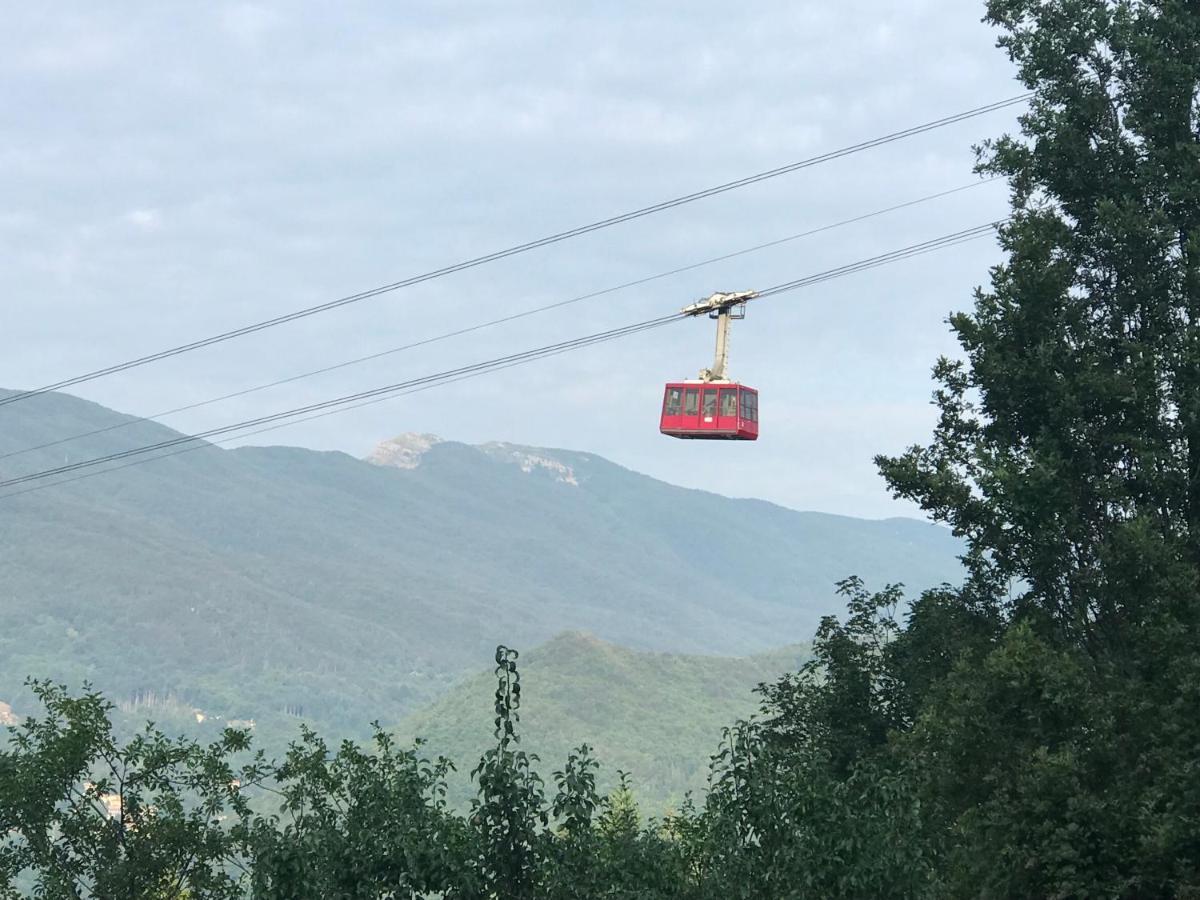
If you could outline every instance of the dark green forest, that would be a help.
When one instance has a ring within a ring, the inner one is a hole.
[[[0,896],[151,898],[681,898],[1200,897],[1200,5],[1182,0],[990,0],[985,15],[1033,96],[1018,131],[979,147],[979,173],[1007,178],[1013,214],[998,230],[1004,255],[966,311],[948,320],[962,353],[935,363],[937,426],[926,444],[876,462],[890,489],[954,530],[966,545],[963,583],[905,598],[901,587],[848,577],[836,589],[847,611],[821,621],[804,666],[758,688],[759,714],[731,724],[714,752],[706,793],[660,819],[639,811],[636,777],[598,791],[599,760],[583,745],[564,759],[536,759],[521,742],[521,659],[507,647],[496,649],[494,703],[477,711],[494,736],[480,760],[468,761],[476,799],[461,813],[446,800],[451,762],[397,742],[381,727],[372,743],[331,745],[309,730],[278,763],[256,753],[247,734],[231,730],[207,746],[148,731],[130,741],[115,737],[104,697],[37,683],[43,711],[15,729],[0,764]]]

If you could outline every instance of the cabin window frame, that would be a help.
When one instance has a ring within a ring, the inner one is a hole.
[[[752,391],[746,391],[743,395],[747,400],[748,420],[757,423],[758,419],[758,401],[757,393]]]
[[[681,415],[683,407],[683,399],[684,389],[679,387],[667,387],[664,402],[664,415],[673,417]]]
[[[737,388],[731,387],[729,388],[720,388],[718,399],[718,415],[723,418],[737,417],[738,413],[739,402],[738,398],[739,392]],[[728,404],[726,402],[727,398],[733,401]]]

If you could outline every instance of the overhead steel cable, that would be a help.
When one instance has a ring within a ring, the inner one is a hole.
[[[127,458],[210,438],[376,397],[386,396],[408,388],[474,372],[484,373],[509,362],[531,360],[630,335],[686,318],[680,312],[642,322],[446,371],[247,420],[122,451],[0,481],[0,489]]]
[[[32,452],[57,446],[77,440],[127,428],[145,422],[152,421],[314,377],[468,334],[653,282],[720,262],[746,255],[864,221],[972,189],[996,181],[998,175],[954,188],[924,196],[878,210],[862,214],[689,264],[548,304],[535,307],[363,356],[256,385],[145,416],[133,418],[107,426],[1,454],[0,461]]]
[[[475,371],[398,391],[394,394],[370,399],[347,406],[315,413],[298,418],[275,423],[250,431],[220,438],[210,441],[200,441],[145,458],[134,458],[123,463],[96,470],[87,471],[44,484],[36,484],[0,495],[0,502],[22,495],[106,474],[128,468],[240,440],[371,405],[507,369],[534,361],[530,358],[506,363],[487,370]],[[542,359],[568,352],[572,347],[548,352],[536,359]]]
[[[758,291],[754,300],[763,299],[834,278],[855,273],[904,259],[974,240],[991,233],[998,227],[1008,221],[1007,217],[997,220],[864,260]]]
[[[251,419],[118,452],[0,481],[0,489],[12,487],[156,452],[279,423],[292,424],[389,399],[416,388],[432,386],[477,375],[638,333],[688,318],[685,313],[675,313],[642,322],[402,382]],[[975,240],[988,234],[1005,221],[1001,219],[902,248],[822,272],[760,290],[755,299],[763,299],[872,268]],[[13,496],[24,491],[0,496]]]
[[[473,258],[391,283],[237,328],[102,368],[0,399],[1,406],[117,373],[247,335],[408,287],[654,214],[907,138],[1019,104],[1029,99],[1033,94],[1027,93],[965,111],[722,184]]]

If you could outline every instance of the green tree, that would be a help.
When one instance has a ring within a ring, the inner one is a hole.
[[[377,727],[372,747],[364,749],[347,740],[333,754],[322,739],[306,727],[275,773],[273,789],[282,797],[282,815],[256,820],[253,838],[252,894],[263,900],[373,900],[377,898],[421,898],[435,894],[448,900],[477,896],[478,888],[471,865],[473,843],[464,822],[445,808],[445,776],[451,765],[445,758],[432,762],[419,755],[420,747],[400,750],[387,733]]]
[[[1200,5],[1177,0],[990,0],[986,16],[1034,97],[1018,134],[981,147],[980,171],[1007,176],[1012,187],[1013,216],[999,234],[1006,256],[969,312],[950,318],[964,357],[937,363],[939,421],[930,444],[878,462],[895,494],[915,501],[966,539],[971,577],[957,609],[939,599],[917,604],[911,629],[897,641],[897,674],[915,704],[916,727],[904,744],[924,782],[932,832],[950,855],[944,890],[1010,896],[1172,896],[1200,890],[1200,732],[1194,712],[1200,696],[1200,230]],[[949,654],[932,653],[929,632],[955,641]]]
[[[848,615],[844,623],[832,616],[823,617],[813,642],[813,654],[797,673],[786,675],[775,684],[760,686],[768,727],[762,734],[785,749],[808,749],[819,747],[828,757],[832,772],[846,775],[863,756],[882,746],[892,730],[905,724],[908,707],[903,700],[902,685],[888,659],[900,630],[894,615],[901,600],[901,587],[894,585],[872,594],[857,576],[838,583],[837,593],[847,601]]]
[[[670,823],[643,821],[628,772],[619,772],[618,787],[601,800],[602,811],[595,826],[597,874],[593,881],[601,895],[617,898],[662,898],[691,897],[691,885],[683,848],[671,833]]]
[[[859,761],[843,771],[833,765],[818,736],[783,746],[769,728],[755,723],[743,723],[727,732],[722,750],[714,757],[713,785],[700,812],[686,807],[671,826],[686,856],[691,879],[700,898],[777,898],[791,900],[846,897],[904,898],[921,895],[931,884],[933,862],[921,837],[919,798],[907,773],[889,766],[886,760]]]
[[[28,717],[10,732],[9,748],[0,753],[0,896],[18,896],[17,880],[31,881],[36,896],[51,900],[102,897],[159,900],[186,898],[231,898],[241,896],[241,874],[246,856],[248,804],[246,792],[262,781],[268,769],[258,756],[236,769],[231,760],[250,751],[248,734],[230,729],[209,746],[169,738],[151,726],[122,745],[114,735],[110,719],[112,707],[94,692],[71,698],[63,687],[45,681],[30,684],[46,710],[43,718]]]
[[[931,443],[877,462],[896,495],[915,501],[966,539],[969,578],[961,588],[930,591],[915,601],[902,628],[889,615],[894,589],[872,596],[854,579],[843,584],[850,615],[822,622],[811,667],[764,689],[766,719],[754,749],[719,780],[698,823],[708,845],[728,855],[709,870],[745,884],[786,856],[783,868],[820,877],[826,871],[808,855],[810,818],[822,822],[833,843],[827,850],[861,880],[820,882],[824,896],[859,896],[873,874],[844,852],[873,826],[875,848],[893,847],[886,807],[870,802],[890,779],[901,809],[916,809],[908,849],[929,877],[904,885],[904,896],[1200,896],[1200,620],[1200,92],[1200,5],[1163,0],[990,0],[986,15],[1034,96],[1017,134],[981,147],[980,171],[1009,178],[1014,215],[999,231],[1006,257],[969,312],[950,318],[963,358],[936,364],[938,421]],[[806,810],[777,843],[769,831],[791,808]],[[856,815],[842,818],[837,801],[856,784]],[[800,790],[788,781],[805,772]]]
[[[968,539],[974,574],[992,588],[1018,585],[1013,608],[1094,656],[1122,654],[1142,619],[1161,610],[1190,626],[1198,614],[1192,599],[1200,556],[1200,240],[1200,135],[1197,131],[1197,87],[1200,82],[1200,10],[1190,3],[1087,0],[992,0],[987,18],[1005,31],[1001,40],[1034,96],[1019,137],[1005,137],[981,149],[981,171],[1008,176],[1013,188],[1013,219],[1000,230],[1007,261],[993,270],[991,288],[978,294],[974,311],[950,318],[966,359],[937,363],[939,421],[932,444],[879,462],[896,495],[915,500]]]
[[[494,731],[498,745],[486,752],[472,773],[478,784],[478,796],[474,802],[469,820],[477,835],[478,847],[476,862],[484,890],[484,896],[520,900],[535,897],[544,849],[544,830],[549,821],[541,778],[532,767],[538,758],[519,749],[519,736],[520,678],[517,666],[518,651],[500,645],[495,654],[497,684],[494,707]]]

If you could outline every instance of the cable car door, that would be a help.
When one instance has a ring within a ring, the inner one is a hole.
[[[699,426],[701,430],[716,430],[718,426],[717,420],[718,404],[717,399],[718,391],[717,387],[709,387],[705,386],[702,391],[700,422]]]
[[[688,429],[696,429],[700,426],[699,409],[699,388],[689,387],[685,389],[683,415],[684,427]]]
[[[738,414],[738,390],[737,386],[720,387],[716,426],[723,434],[735,435],[739,429]]]

